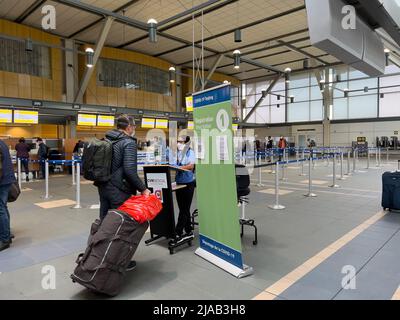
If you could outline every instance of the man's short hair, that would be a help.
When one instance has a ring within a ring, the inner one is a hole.
[[[135,121],[133,117],[131,116],[126,115],[122,115],[117,118],[117,129],[127,130],[128,126],[132,126],[135,125]]]
[[[25,143],[25,140],[22,136],[19,140],[20,143]]]
[[[37,139],[38,142],[43,141],[43,139],[39,137]]]

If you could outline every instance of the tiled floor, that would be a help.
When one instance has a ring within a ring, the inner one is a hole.
[[[313,179],[325,182],[312,186],[317,198],[307,198],[303,196],[309,188],[303,181],[308,177],[300,176],[301,168],[295,165],[285,172],[288,181],[280,181],[281,192],[280,201],[287,209],[280,211],[269,210],[268,205],[275,203],[274,192],[261,192],[267,189],[274,191],[274,175],[261,170],[264,187],[251,186],[250,203],[246,206],[247,216],[255,219],[259,232],[259,242],[257,246],[252,245],[252,230],[246,228],[242,243],[245,263],[254,268],[254,275],[239,280],[193,254],[198,244],[186,247],[171,256],[164,241],[146,247],[143,240],[135,256],[139,267],[127,275],[123,292],[116,298],[125,299],[250,299],[254,298],[261,299],[391,299],[400,285],[400,273],[397,268],[400,263],[399,247],[400,243],[400,214],[389,213],[359,233],[354,233],[357,227],[380,211],[381,175],[383,171],[395,169],[396,164],[390,164],[382,168],[365,170],[366,164],[360,162],[357,167],[366,173],[358,172],[344,180],[336,180],[341,187],[337,189],[328,188],[332,181],[327,175],[332,175],[332,166],[317,165],[313,171]],[[13,231],[16,237],[11,248],[0,253],[0,299],[91,299],[98,298],[70,280],[69,276],[74,269],[76,256],[84,250],[90,225],[98,217],[98,210],[89,207],[99,204],[97,190],[90,184],[82,183],[81,188],[82,209],[72,209],[75,197],[75,190],[70,175],[50,180],[50,193],[52,197],[49,201],[43,201],[44,182],[36,182],[23,185],[33,190],[24,192],[16,203],[10,204]],[[44,276],[42,268],[47,265],[55,266],[57,283],[55,290],[44,290],[41,285]],[[353,266],[355,273],[355,290],[342,288],[342,282],[346,275],[344,266]],[[46,202],[62,204],[65,199],[69,200],[68,205],[43,209],[33,204]],[[252,182],[258,184],[258,171],[255,170]],[[300,267],[311,263],[315,266],[310,270]],[[275,294],[265,291],[275,284]],[[350,233],[356,237],[344,237],[343,243],[337,240]],[[280,280],[287,276],[296,280],[287,282]],[[197,207],[194,199],[193,208]],[[335,242],[338,249],[333,249]]]

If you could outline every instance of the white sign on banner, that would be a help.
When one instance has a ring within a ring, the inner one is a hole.
[[[217,147],[216,151],[217,155],[217,159],[220,161],[228,161],[229,159],[228,141],[228,137],[226,135],[224,136],[217,136],[216,139],[216,147]]]
[[[196,158],[202,160],[206,159],[205,158],[205,144],[203,139],[199,138],[197,138],[196,143]]]
[[[168,188],[168,184],[167,177],[166,173],[148,173],[147,176],[147,183],[149,188],[153,188],[155,190],[166,189]]]

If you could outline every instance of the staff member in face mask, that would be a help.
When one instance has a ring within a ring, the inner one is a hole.
[[[172,163],[187,171],[177,171],[176,180],[177,185],[186,185],[186,187],[176,191],[176,196],[179,209],[179,213],[178,222],[175,229],[176,237],[169,244],[175,245],[186,240],[194,238],[191,222],[190,210],[195,187],[194,167],[195,163],[195,155],[193,151],[190,147],[190,136],[178,138],[178,150],[176,163]],[[183,234],[184,230],[186,234]]]

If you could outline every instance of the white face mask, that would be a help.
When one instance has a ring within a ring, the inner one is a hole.
[[[185,145],[181,143],[178,143],[177,147],[179,151],[183,151]]]

